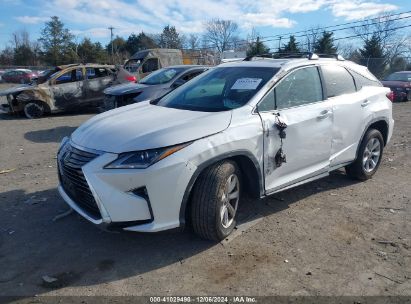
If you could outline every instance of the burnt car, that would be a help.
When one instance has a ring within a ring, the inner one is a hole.
[[[13,83],[17,83],[24,84],[29,83],[38,76],[37,73],[32,71],[28,69],[14,69],[16,70],[12,70],[4,72],[1,76],[1,80],[2,82]]]
[[[104,91],[105,97],[101,107],[102,110],[108,110],[134,103],[146,100],[153,100],[158,99],[195,77],[207,70],[210,67],[195,65],[178,65],[176,66],[171,66],[155,71],[141,80],[137,83],[131,83],[116,85],[108,88]]]
[[[391,74],[381,81],[384,86],[390,88],[394,95],[394,101],[411,101],[411,71],[402,71],[400,72],[396,72]]]
[[[72,64],[70,65],[60,66],[50,70],[45,71],[35,80],[31,83],[11,88],[0,92],[0,96],[7,96],[7,104],[2,104],[2,109],[12,113],[22,113],[28,118],[38,118],[48,113],[71,110],[76,110],[82,107],[97,107],[100,103],[103,97],[103,90],[116,82],[116,72],[115,67],[110,65],[90,64]]]

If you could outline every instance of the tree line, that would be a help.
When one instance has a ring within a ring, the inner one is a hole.
[[[126,38],[116,36],[107,46],[86,37],[79,41],[65,26],[58,16],[53,16],[49,21],[45,23],[38,40],[32,41],[26,31],[22,30],[12,34],[10,45],[0,52],[0,65],[14,65],[25,66],[48,65],[52,66],[77,62],[120,63],[138,51],[151,48],[171,48],[184,49],[188,51],[201,50],[206,50],[218,53],[228,50],[245,51],[248,56],[260,55],[275,51],[281,53],[315,52],[322,54],[329,54],[340,53],[346,58],[367,66],[376,75],[380,77],[389,71],[408,68],[407,54],[411,52],[409,38],[397,31],[398,21],[392,18],[382,17],[379,22],[365,20],[361,25],[352,28],[353,37],[360,40],[360,44],[348,42],[334,36],[334,32],[324,30],[320,27],[312,28],[301,35],[290,35],[285,42],[281,37],[274,39],[274,43],[278,42],[278,47],[270,48],[266,45],[269,40],[263,38],[253,29],[246,39],[240,38],[238,34],[238,25],[235,21],[215,19],[205,22],[203,35],[190,34],[186,35],[180,34],[174,26],[166,25],[159,34],[133,33]]]

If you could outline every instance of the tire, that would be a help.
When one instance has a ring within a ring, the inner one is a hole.
[[[410,90],[404,100],[406,102],[411,101],[411,90]]]
[[[348,176],[354,179],[361,180],[363,181],[372,178],[372,177],[378,169],[383,155],[384,143],[383,137],[380,131],[373,129],[369,129],[365,135],[360,145],[358,152],[357,159],[351,164],[345,167],[346,172]]]
[[[33,101],[28,101],[24,106],[23,111],[26,118],[33,119],[39,118],[43,116],[45,112],[45,108],[43,104],[41,102]]]
[[[231,161],[221,161],[205,169],[198,178],[194,186],[191,199],[191,220],[193,229],[196,234],[205,239],[216,241],[220,241],[226,238],[233,230],[236,224],[236,217],[241,194],[241,173],[235,162]],[[232,200],[227,199],[228,197],[227,193],[233,196]]]

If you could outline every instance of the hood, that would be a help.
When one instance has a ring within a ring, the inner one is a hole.
[[[13,94],[24,91],[29,88],[29,89],[33,89],[34,86],[27,84],[22,85],[17,86],[1,91],[0,92],[0,96],[4,96],[8,95]]]
[[[387,87],[411,87],[411,83],[410,82],[398,81],[383,81],[385,80],[381,81],[382,84]]]
[[[82,125],[72,134],[71,139],[75,144],[84,147],[107,152],[118,153],[151,149],[170,146],[194,140],[214,134],[223,131],[229,126],[231,119],[231,111],[217,112],[201,112],[176,109],[153,105],[146,101],[116,109],[97,115]]]
[[[104,94],[117,96],[122,95],[139,92],[140,91],[149,86],[146,85],[137,83],[132,83],[128,82],[130,83],[119,84],[119,85],[112,86],[104,90]]]

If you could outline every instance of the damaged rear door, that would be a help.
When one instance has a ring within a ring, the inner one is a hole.
[[[50,88],[52,92],[54,97],[55,107],[61,109],[68,109],[76,107],[80,105],[85,99],[84,77],[84,73],[83,68],[74,68],[65,71],[61,74],[57,75],[55,78],[50,81]]]
[[[264,168],[266,193],[274,192],[280,189],[305,180],[328,173],[330,162],[332,131],[332,104],[328,101],[324,101],[324,97],[320,75],[317,66],[311,66],[298,69],[290,73],[279,82],[274,89],[269,92],[259,104],[258,109],[264,127]],[[285,138],[281,139],[279,134],[281,127],[276,126],[285,123]]]
[[[92,104],[97,102],[103,99],[104,95],[103,90],[112,85],[114,77],[114,71],[112,71],[108,68],[104,67],[87,67],[86,70],[87,81],[85,87],[86,85],[86,96],[88,104]]]

